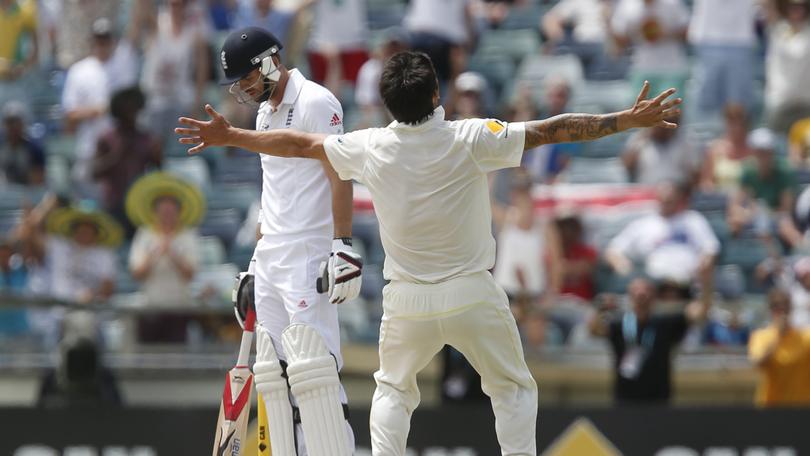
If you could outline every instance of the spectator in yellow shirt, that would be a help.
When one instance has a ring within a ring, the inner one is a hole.
[[[36,63],[38,46],[37,35],[37,16],[35,0],[0,0],[0,81],[7,80],[15,80]],[[24,46],[24,36],[30,40],[30,46]],[[26,47],[28,47],[28,53],[24,53]]]
[[[810,405],[810,331],[795,329],[790,323],[791,302],[789,293],[779,289],[773,289],[767,294],[771,316],[771,321],[769,325],[754,332],[749,341],[749,357],[752,362],[762,373],[757,390],[755,402],[758,406],[775,406]]]

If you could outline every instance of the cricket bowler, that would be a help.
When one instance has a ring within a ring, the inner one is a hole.
[[[395,120],[389,126],[333,135],[315,134],[291,130],[251,131],[236,129],[209,105],[205,107],[212,120],[178,119],[185,127],[177,128],[181,143],[192,145],[188,153],[194,154],[210,146],[233,145],[269,156],[316,159],[331,165],[342,179],[353,179],[369,187],[385,252],[384,276],[391,282],[383,289],[383,314],[379,343],[380,368],[374,375],[377,385],[372,404],[370,423],[372,451],[375,456],[399,456],[405,453],[411,415],[420,400],[416,376],[446,343],[460,350],[482,377],[482,390],[491,398],[502,455],[536,455],[537,386],[525,363],[518,331],[505,294],[488,272],[495,262],[495,241],[491,232],[491,214],[487,173],[503,168],[519,166],[523,151],[543,144],[591,140],[632,128],[658,126],[677,128],[665,120],[679,112],[680,99],[667,100],[676,90],[670,89],[648,100],[649,84],[645,83],[634,105],[625,111],[602,115],[566,114],[543,120],[508,123],[493,119],[445,120],[439,101],[438,81],[431,60],[422,53],[402,52],[385,62],[379,87],[382,100]]]

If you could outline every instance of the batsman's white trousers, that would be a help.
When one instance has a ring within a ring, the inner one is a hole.
[[[323,339],[328,350],[335,357],[338,370],[342,368],[343,362],[340,349],[340,332],[336,305],[329,303],[326,294],[318,294],[314,286],[319,275],[320,262],[327,260],[331,249],[331,237],[311,237],[294,235],[286,237],[263,237],[258,241],[253,258],[252,271],[254,275],[254,286],[257,321],[269,330],[274,347],[280,360],[286,361],[287,357],[281,339],[281,333],[292,323],[303,323],[316,329]],[[299,455],[307,455],[301,436],[301,425],[296,426]],[[347,396],[341,384],[340,399],[343,404],[347,403]],[[347,432],[353,447],[354,436],[347,421]],[[297,404],[291,394],[292,405]]]
[[[494,281],[490,273],[485,271],[435,284],[420,284],[392,281],[383,291],[384,313],[381,326],[379,344],[380,368],[374,375],[377,385],[371,408],[370,425],[373,456],[397,456],[405,454],[411,415],[421,399],[415,375],[448,343],[462,353],[482,377],[482,390],[490,397],[496,420],[496,433],[503,455],[536,455],[535,431],[538,401],[537,386],[526,365],[516,323],[510,310],[506,294]]]

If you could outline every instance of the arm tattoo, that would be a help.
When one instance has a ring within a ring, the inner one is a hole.
[[[525,149],[530,149],[543,144],[593,140],[601,137],[619,132],[618,113],[601,115],[583,114],[565,114],[542,120],[526,122],[525,131]]]

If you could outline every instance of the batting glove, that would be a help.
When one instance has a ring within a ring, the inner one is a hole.
[[[352,243],[351,238],[341,238],[333,240],[332,249],[328,262],[322,262],[320,266],[321,277],[317,280],[316,288],[319,293],[327,293],[331,303],[339,304],[357,297],[360,291],[362,280],[362,257],[352,250]]]

